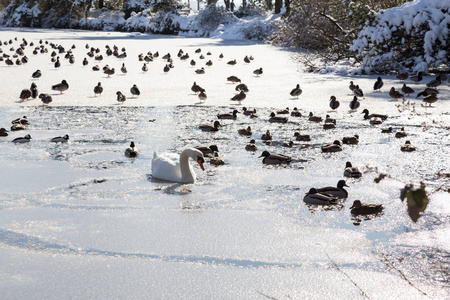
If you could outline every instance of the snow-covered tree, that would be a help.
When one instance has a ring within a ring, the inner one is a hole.
[[[371,22],[368,22],[360,32],[350,48],[362,62],[364,66],[382,71],[411,69],[411,71],[426,71],[431,67],[436,67],[442,64],[450,65],[450,4],[449,0],[415,0],[415,1],[403,4],[402,6],[380,11]]]

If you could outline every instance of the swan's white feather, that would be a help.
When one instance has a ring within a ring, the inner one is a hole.
[[[154,152],[152,163],[152,177],[163,180],[172,182],[187,183],[183,180],[181,171],[180,160],[180,155],[173,153],[166,153],[158,154]],[[196,177],[193,168],[189,162],[189,168],[194,178],[194,182]]]

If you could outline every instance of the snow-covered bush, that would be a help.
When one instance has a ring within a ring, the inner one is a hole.
[[[263,41],[267,40],[268,37],[274,32],[275,28],[275,26],[273,22],[266,22],[259,20],[253,20],[251,21],[246,23],[245,26],[242,26],[240,31],[245,39]]]
[[[214,31],[221,24],[225,24],[223,25],[234,23],[238,21],[238,19],[233,13],[228,11],[223,7],[219,7],[214,3],[207,6],[201,11],[199,13],[195,19],[193,25],[194,29],[200,29],[209,32]]]
[[[175,34],[173,33],[179,30],[179,24],[176,20],[177,16],[174,14],[170,12],[158,11],[155,16],[151,18],[149,23],[147,27],[147,31],[149,31],[153,33],[166,34]]]
[[[34,1],[13,1],[0,13],[0,23],[10,27],[35,27],[39,26],[39,16],[41,13],[36,2]]]
[[[365,67],[369,67],[381,71],[385,71],[395,69],[400,70],[409,69],[413,71],[427,71],[428,68],[450,63],[450,10],[449,0],[415,0],[404,4],[402,6],[380,11],[372,22],[367,23],[365,27],[361,30],[350,48],[351,51],[355,51]]]

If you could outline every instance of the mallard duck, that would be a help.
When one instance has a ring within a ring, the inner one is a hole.
[[[379,90],[383,87],[384,84],[381,77],[378,77],[376,82],[374,84],[374,88],[373,86],[374,91]]]
[[[235,65],[237,63],[235,58],[234,60],[228,61],[227,64],[230,65]]]
[[[13,124],[19,124],[26,125],[30,125],[30,123],[27,117],[28,116],[22,116],[24,117],[14,119],[14,120],[10,122]]]
[[[311,188],[308,193],[304,196],[303,201],[308,204],[323,205],[332,205],[337,204],[338,200],[338,198],[328,194],[323,193],[319,193],[316,188]]]
[[[250,92],[249,91],[249,90],[246,84],[242,83],[238,84],[235,88],[235,90],[240,92],[241,91],[245,92],[246,93]]]
[[[345,187],[349,187],[346,184],[345,180],[339,180],[336,187],[329,186],[321,188],[317,188],[317,191],[320,193],[326,193],[338,198],[347,198],[348,196],[348,192],[343,188]]]
[[[218,130],[221,125],[219,121],[215,121],[214,124],[204,124],[199,126],[199,130],[200,129],[203,131],[208,131],[213,132],[218,131]]]
[[[242,135],[251,136],[253,132],[252,131],[251,127],[249,126],[246,128],[244,128],[238,129],[238,133]]]
[[[140,95],[140,91],[136,84],[134,84],[130,89],[130,91],[133,96],[134,98],[134,96],[138,96]]]
[[[83,67],[84,66],[88,65],[89,62],[88,61],[86,57],[85,57],[82,62]]]
[[[224,160],[220,157],[219,156],[217,152],[215,152],[213,157],[210,158],[210,164],[218,166],[220,165],[224,165],[225,164]]]
[[[404,145],[401,146],[401,151],[406,152],[411,152],[416,150],[416,147],[414,145],[413,146],[409,140],[407,140]]]
[[[107,77],[111,77],[110,76],[115,74],[115,69],[113,68],[109,68],[108,66],[108,68],[104,70],[104,74],[108,75],[107,76]]]
[[[42,75],[42,73],[39,69],[37,70],[34,72],[33,71],[32,78],[37,79],[39,79]]]
[[[297,84],[295,88],[291,90],[290,95],[297,98],[302,94],[302,91],[299,84]]]
[[[204,156],[210,156],[214,154],[215,153],[219,152],[218,146],[216,145],[204,146],[206,145],[197,145],[199,146],[195,146],[194,148],[202,152]]]
[[[353,93],[354,89],[355,91],[356,85],[354,85],[353,81],[350,81],[349,88]]]
[[[350,103],[349,106],[351,110],[357,110],[360,106],[360,102],[359,102],[357,97],[355,95],[353,99]]]
[[[59,142],[63,143],[68,142],[69,138],[69,135],[65,134],[67,135],[64,135],[62,138],[61,136],[55,137],[51,139],[51,142],[55,142],[55,143]]]
[[[407,79],[408,77],[408,73],[406,72],[402,73],[400,73],[396,75],[396,78],[399,80],[403,81]]]
[[[264,157],[263,161],[263,164],[287,164],[291,162],[291,157],[281,154],[271,154],[267,151],[263,151],[263,152],[259,158],[262,157]]]
[[[123,63],[121,69],[121,71],[123,74],[127,74],[127,69],[125,65],[125,63]]]
[[[273,137],[272,136],[269,130],[267,130],[265,134],[263,134],[262,133],[261,140],[268,141],[268,140],[272,140]]]
[[[432,87],[428,87],[426,88],[421,92],[417,94],[416,98],[421,97],[419,96],[423,96],[425,97],[430,95],[434,93],[437,94],[439,94],[438,90],[437,89],[437,88]]]
[[[0,128],[0,136],[4,137],[7,136],[8,136],[8,130],[7,130],[4,128]]]
[[[440,85],[441,85],[442,81],[441,82],[441,78],[442,77],[438,76],[437,77],[426,84],[427,87],[436,87]]]
[[[429,104],[429,106],[432,106],[430,105],[438,100],[438,98],[436,94],[437,93],[432,93],[432,94],[425,97],[422,101]]]
[[[242,91],[238,94],[237,94],[230,99],[233,101],[238,101],[240,103],[242,101],[246,98],[246,94]]]
[[[198,85],[197,85],[195,81],[194,80],[193,86],[192,84],[191,91],[192,91],[197,94],[198,93],[205,90],[202,88]]]
[[[100,69],[101,68],[97,65],[94,65],[92,68],[93,71],[99,71]]]
[[[254,139],[251,139],[249,143],[245,146],[245,150],[250,151],[257,151],[257,148],[256,143]]]
[[[313,114],[311,111],[309,114],[309,119],[307,120],[314,122],[322,122],[323,118],[322,120],[322,117],[314,115]]]
[[[398,138],[402,138],[407,136],[407,134],[404,129],[404,128],[403,126],[400,130],[395,133],[395,137]]]
[[[322,153],[323,152],[338,152],[343,150],[343,149],[339,140],[336,140],[332,143],[326,144],[321,146]]]
[[[198,95],[199,100],[202,101],[206,101],[207,97],[206,93],[204,89],[202,89]]]
[[[358,97],[363,97],[364,95],[364,94],[362,90],[359,86],[360,85],[356,85],[354,90],[353,91],[354,95]]]
[[[294,135],[295,138],[296,136],[296,140],[299,141],[310,141],[311,139],[310,135],[306,134],[300,134],[300,132],[295,132]]]
[[[13,124],[10,129],[11,131],[15,131],[24,130],[26,129],[24,125],[19,123],[17,124]]]
[[[245,107],[244,107],[241,109],[245,112],[242,113],[247,116],[251,116],[249,115],[256,113],[256,109],[251,109],[253,110],[248,109]]]
[[[263,74],[263,68],[260,68],[255,70],[254,69],[253,74],[254,74],[258,77]]]
[[[126,149],[124,154],[125,154],[126,157],[133,158],[137,157],[139,154],[140,153],[136,150],[134,142],[132,141],[130,144],[129,148]]]
[[[30,142],[31,136],[28,134],[23,137],[20,137],[16,138],[11,142],[15,143],[21,143]]]
[[[390,97],[396,99],[394,100],[398,100],[398,98],[400,98],[404,97],[404,94],[403,94],[399,91],[394,88],[396,87],[391,87],[390,92],[389,90],[389,95]]]
[[[61,83],[60,83],[53,85],[51,89],[57,91],[61,92],[59,93],[61,94],[69,88],[69,86],[66,80],[62,80]]]
[[[342,142],[343,140],[343,144],[358,144],[359,142],[359,136],[355,134],[354,136],[349,136],[343,137]]]
[[[205,70],[203,66],[201,69],[199,69],[195,70],[195,73],[200,74],[205,74]]]
[[[329,105],[332,110],[336,110],[340,105],[339,101],[338,101],[334,95],[333,94],[330,98],[330,100]]]
[[[251,62],[247,55],[246,55],[243,60],[244,60],[244,62],[248,64],[249,63]]]
[[[98,82],[97,86],[94,87],[94,90],[95,96],[100,95],[100,97],[103,91],[103,88],[101,84],[101,82]]]
[[[381,131],[383,133],[392,133],[392,129],[393,131],[392,127],[387,127],[389,128],[382,128]]]
[[[237,116],[238,110],[234,109],[232,113],[229,113],[217,114],[217,118],[220,119],[231,119],[236,120]]]
[[[211,60],[208,60],[205,64],[205,65],[210,67],[211,65],[212,67],[213,63]]]
[[[332,122],[324,122],[323,127],[323,129],[334,129],[336,128],[336,124]]]
[[[170,71],[170,67],[166,64],[163,69],[163,72],[166,73]]]
[[[335,118],[331,118],[330,115],[327,114],[325,118],[325,121],[323,122],[327,123],[331,123],[336,124],[336,120]]]
[[[418,83],[418,82],[422,81],[423,77],[422,75],[424,74],[422,72],[418,72],[418,74],[416,75],[410,76],[410,79],[416,83]]]
[[[355,200],[350,208],[351,210],[351,214],[354,215],[365,215],[376,214],[380,213],[384,209],[383,205],[379,204],[375,204],[363,203],[359,200]]]
[[[288,119],[285,117],[276,116],[274,112],[273,111],[270,115],[269,122],[274,123],[287,123]]]
[[[54,66],[57,70],[61,65],[60,60],[59,59],[59,55],[54,63]]]
[[[360,171],[358,167],[353,167],[351,163],[352,162],[347,161],[346,164],[343,175],[346,177],[357,178],[358,178],[362,177],[362,173]]]
[[[120,103],[122,103],[126,101],[126,96],[119,91],[116,92],[117,97],[117,101]]]
[[[146,63],[144,63],[141,69],[142,69],[143,72],[147,72],[148,71],[148,67]]]
[[[377,114],[369,114],[369,113],[368,109],[364,109],[362,112],[363,115],[364,113],[364,119],[368,120],[369,119],[375,118],[379,118],[384,121],[385,120],[389,117],[387,115]]]
[[[24,101],[27,100],[31,97],[32,93],[30,89],[23,89],[20,94],[19,98]]]
[[[301,117],[302,115],[302,113],[296,108],[298,107],[294,107],[292,111],[291,112],[291,116],[297,117]]]
[[[227,77],[227,81],[229,81],[235,83],[239,82],[240,84],[241,80],[236,76],[232,75],[232,76]]]
[[[413,89],[405,84],[403,84],[402,89],[401,89],[403,93],[408,95],[408,96],[416,91],[413,90]]]
[[[31,95],[31,97],[34,99],[38,97],[38,90],[37,86],[33,81],[30,87]]]
[[[219,56],[220,59],[224,58],[224,56],[222,52]]]
[[[370,124],[373,125],[377,125],[382,124],[383,120],[381,118],[377,117],[372,117],[369,121]]]
[[[283,147],[292,148],[294,144],[294,142],[292,141],[288,141],[290,142],[284,142],[282,145]]]
[[[192,59],[190,62],[191,67],[192,66],[195,66],[196,64],[195,60]]]

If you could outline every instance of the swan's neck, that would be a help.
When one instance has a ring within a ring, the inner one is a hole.
[[[184,183],[194,183],[196,178],[195,174],[192,169],[191,165],[189,163],[189,156],[187,153],[183,152],[180,156],[180,162],[181,176],[181,181]]]

